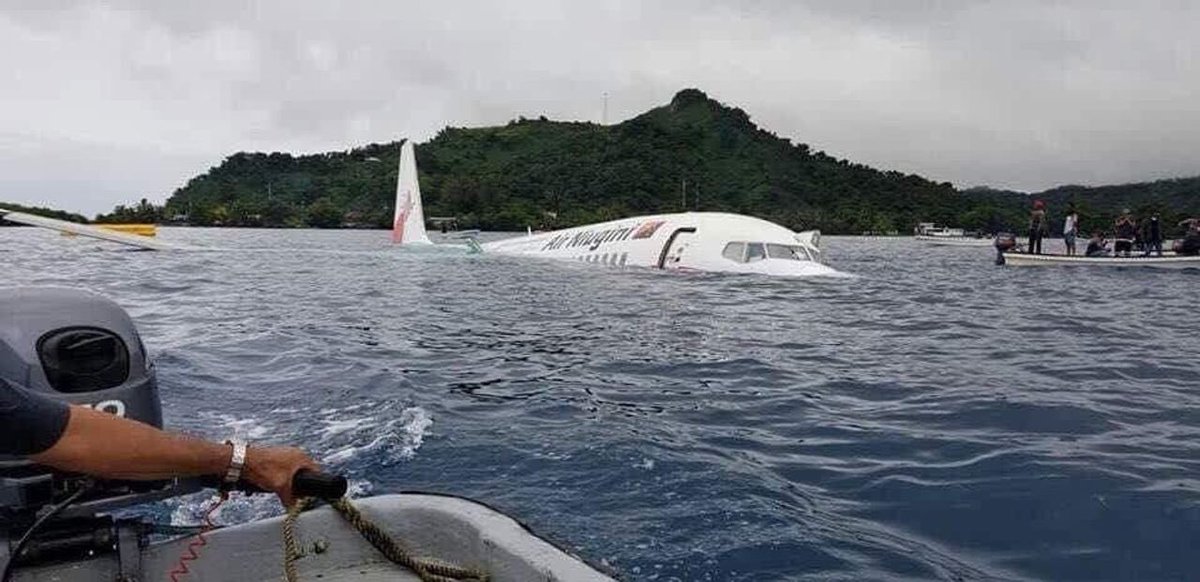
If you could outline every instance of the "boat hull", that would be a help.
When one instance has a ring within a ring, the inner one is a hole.
[[[612,582],[612,578],[535,535],[514,519],[476,502],[452,496],[410,493],[355,500],[355,506],[416,556],[435,558],[488,573],[494,582],[553,581]],[[389,562],[330,507],[324,507],[302,514],[295,525],[299,544],[306,554],[295,563],[300,580],[417,581],[417,576]],[[207,536],[208,543],[199,550],[199,559],[189,564],[188,582],[275,580],[282,579],[283,550],[281,534],[282,517],[218,529]],[[116,554],[17,572],[14,582],[48,581],[75,582],[116,579],[120,568]],[[187,538],[152,544],[140,552],[140,565],[127,565],[125,572],[138,571],[137,580],[165,580],[190,542]]]
[[[989,238],[961,237],[950,237],[923,235],[915,235],[915,240],[935,245],[944,246],[984,247],[993,246],[993,239]]]
[[[1078,266],[1101,267],[1147,267],[1165,269],[1200,269],[1200,256],[1182,256],[1144,257],[1140,256],[1124,257],[1096,257],[1053,255],[1044,255],[1017,253],[1006,253],[1004,257],[1006,265],[1015,266]]]

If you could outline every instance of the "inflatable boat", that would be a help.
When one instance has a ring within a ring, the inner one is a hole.
[[[294,524],[297,553],[293,571],[297,581],[354,581],[487,580],[492,582],[611,581],[610,577],[535,535],[515,520],[482,504],[460,498],[434,494],[405,493],[354,500],[353,505],[415,558],[432,563],[451,565],[464,574],[422,578],[410,568],[393,562],[369,543],[353,525],[328,506],[301,513]],[[203,544],[197,547],[194,535],[144,545],[144,528],[134,523],[118,523],[111,535],[95,531],[87,537],[110,550],[70,559],[46,560],[51,553],[45,548],[35,554],[43,557],[40,563],[16,567],[11,582],[69,582],[174,580],[196,582],[284,580],[285,545],[281,534],[284,516],[213,530],[205,535]],[[194,551],[195,559],[186,561],[186,570],[180,570],[180,557]],[[5,560],[5,551],[0,549],[0,564]]]

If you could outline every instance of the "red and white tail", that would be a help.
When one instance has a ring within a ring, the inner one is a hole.
[[[426,232],[416,165],[414,148],[411,140],[406,140],[402,147],[399,165],[399,171],[393,227],[393,242],[397,244],[432,244]]]

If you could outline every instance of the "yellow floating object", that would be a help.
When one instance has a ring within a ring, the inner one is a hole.
[[[157,226],[154,224],[96,224],[95,226],[102,229],[117,232],[128,234],[132,234],[149,237],[155,237],[157,233]],[[73,233],[63,232],[63,236],[75,236]]]

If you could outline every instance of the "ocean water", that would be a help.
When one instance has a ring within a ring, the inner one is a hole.
[[[298,444],[355,481],[359,495],[421,489],[469,496],[509,512],[543,535],[629,580],[1192,580],[1200,578],[1200,331],[1196,307],[1200,271],[996,268],[989,249],[923,247],[909,239],[824,238],[830,263],[854,278],[793,280],[724,275],[685,275],[429,250],[390,249],[385,232],[164,229],[161,238],[229,249],[221,252],[133,253],[32,229],[0,229],[3,284],[78,285],[110,296],[132,312],[157,363],[169,426],[219,438],[235,432],[256,440]],[[275,501],[261,497],[223,511],[222,520],[236,522],[279,511]],[[171,506],[177,520],[194,519],[196,500]]]

